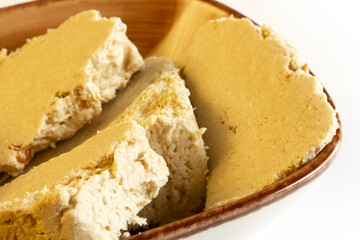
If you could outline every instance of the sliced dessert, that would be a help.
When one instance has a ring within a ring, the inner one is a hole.
[[[126,232],[128,224],[144,224],[146,220],[137,216],[138,212],[156,196],[160,188],[166,183],[169,172],[164,159],[153,151],[150,147],[143,128],[134,122],[126,122],[107,128],[71,151],[53,159],[33,169],[4,186],[0,188],[0,239],[117,239]]]
[[[164,224],[195,214],[203,210],[205,201],[206,185],[205,179],[207,170],[207,158],[204,143],[202,139],[203,129],[199,129],[197,124],[189,98],[190,94],[179,74],[179,70],[174,65],[172,61],[166,58],[157,58],[153,57],[146,60],[144,69],[136,75],[132,81],[138,84],[137,88],[130,85],[122,97],[125,102],[132,98],[134,92],[138,91],[140,84],[148,85],[113,123],[134,120],[145,128],[150,145],[158,154],[164,157],[170,172],[169,181],[160,191],[158,196],[147,206],[143,210],[139,215],[147,218],[150,225],[153,226]]]
[[[7,49],[3,48],[0,50],[0,64],[5,60],[7,56],[7,51],[8,53]]]
[[[101,112],[101,104],[114,98],[116,90],[126,85],[131,75],[143,66],[143,60],[136,48],[126,36],[126,27],[119,18],[102,18],[97,11],[87,11],[70,18],[56,29],[50,31],[46,34],[32,39],[22,47],[5,58],[6,51],[2,50],[0,58],[4,59],[0,65],[0,96],[2,104],[0,106],[0,172],[5,172],[13,176],[20,174],[25,166],[30,160],[34,153],[53,145],[58,141],[71,137],[75,132]]]
[[[223,18],[206,23],[198,32],[193,44],[179,60],[179,65],[184,68],[187,85],[192,93],[192,101],[197,110],[197,118],[199,125],[210,129],[203,137],[209,146],[209,177],[206,204],[206,209],[222,205],[256,192],[284,177],[316,156],[326,144],[331,141],[338,127],[336,112],[328,102],[322,86],[318,80],[310,74],[307,65],[301,62],[297,56],[296,50],[268,27],[257,27],[247,19]]]

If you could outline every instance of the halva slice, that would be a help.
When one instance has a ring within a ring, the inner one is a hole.
[[[5,60],[7,56],[8,50],[4,48],[3,48],[1,49],[0,50],[0,64]]]
[[[1,49],[0,80],[0,172],[5,172],[13,176],[20,174],[25,166],[30,160],[34,153],[53,145],[58,141],[71,137],[75,132],[101,112],[101,105],[115,97],[116,90],[125,86],[131,75],[143,66],[143,60],[137,49],[129,40],[126,35],[126,25],[118,18],[103,19],[97,11],[87,11],[70,18],[56,29],[50,31],[46,34],[32,39],[22,47],[6,57],[6,51]]]
[[[325,145],[331,141],[338,127],[336,112],[328,102],[322,86],[318,80],[309,73],[307,64],[302,63],[297,56],[296,50],[268,27],[257,27],[247,19],[238,19],[230,17],[211,21],[200,28],[192,45],[179,60],[179,64],[183,69],[187,84],[192,94],[192,101],[197,110],[197,118],[199,125],[207,128],[208,132],[204,135],[204,139],[209,148],[209,175],[207,191],[206,209],[222,205],[256,192],[286,176],[290,172],[313,159]]]
[[[147,206],[143,210],[139,215],[147,218],[150,225],[153,226],[164,224],[195,214],[202,211],[205,203],[206,187],[207,157],[202,136],[204,129],[199,129],[194,115],[192,106],[189,99],[190,92],[185,86],[184,80],[180,78],[179,71],[170,59],[153,57],[145,60],[145,68],[132,79],[132,83],[143,84],[148,85],[113,123],[132,120],[136,121],[145,128],[150,145],[158,154],[164,157],[170,172],[169,181],[160,191],[158,196]],[[132,91],[137,90],[130,85],[124,93],[123,100],[131,99]]]
[[[116,240],[126,231],[129,224],[144,224],[146,220],[137,216],[138,212],[156,196],[160,188],[166,183],[169,172],[164,159],[153,151],[150,147],[143,128],[134,122],[125,122],[105,129],[99,133],[71,151],[38,166],[4,186],[0,188],[0,239],[105,239],[112,239]]]

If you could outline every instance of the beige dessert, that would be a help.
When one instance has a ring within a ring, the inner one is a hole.
[[[4,49],[0,49],[0,64],[6,59],[8,51],[6,50],[8,49],[2,48]]]
[[[206,209],[214,208],[256,192],[284,177],[290,172],[314,158],[325,145],[330,142],[338,127],[335,111],[328,102],[322,86],[316,78],[309,74],[307,65],[300,62],[295,49],[290,46],[279,36],[266,26],[259,28],[246,19],[224,18],[206,23],[198,32],[192,45],[179,60],[179,65],[184,68],[187,84],[192,94],[192,101],[197,110],[197,118],[200,125],[210,130],[203,137],[209,147],[210,169],[207,192]]]
[[[68,19],[58,28],[49,32],[45,35],[34,38],[15,52],[6,57],[6,50],[2,50],[0,54],[0,96],[2,104],[0,104],[0,170],[16,177],[30,160],[35,152],[42,150],[50,146],[54,146],[55,142],[71,137],[75,132],[101,112],[101,104],[111,100],[115,95],[116,90],[126,85],[131,75],[142,67],[143,60],[136,48],[126,36],[126,27],[119,18],[102,18],[97,11],[86,11]]]
[[[164,157],[170,172],[169,181],[160,191],[158,196],[140,213],[140,216],[146,217],[152,226],[171,222],[194,214],[203,210],[205,201],[206,186],[205,183],[205,174],[207,170],[207,158],[204,143],[202,139],[203,129],[199,129],[197,124],[189,98],[189,92],[179,74],[172,61],[166,58],[150,58],[145,61],[145,67],[132,81],[139,84],[136,86],[130,86],[124,93],[124,106],[127,100],[133,98],[133,93],[138,91],[140,84],[148,86],[138,95],[121,115],[114,122],[114,124],[125,121],[134,120],[144,127],[151,147],[160,155]]]
[[[136,223],[141,225],[145,223],[145,219],[138,217],[137,213],[157,195],[160,188],[166,183],[169,172],[164,159],[153,151],[150,147],[143,128],[134,122],[125,122],[108,128],[69,152],[53,159],[33,169],[4,186],[0,188],[0,239],[107,239],[118,239],[127,229],[128,225]]]

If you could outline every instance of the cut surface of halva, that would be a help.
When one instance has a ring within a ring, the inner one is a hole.
[[[155,151],[165,159],[170,172],[168,183],[161,189],[158,196],[148,205],[142,211],[139,215],[148,219],[148,223],[152,226],[165,224],[197,213],[202,211],[204,207],[206,191],[206,187],[207,157],[202,136],[204,129],[199,129],[194,114],[189,98],[190,93],[185,86],[185,82],[179,75],[179,71],[171,60],[163,57],[161,58],[152,57],[145,60],[145,68],[135,76],[132,82],[137,84],[133,89],[131,83],[129,88],[124,91],[124,102],[132,98],[132,93],[139,90],[134,89],[142,84],[147,86],[132,102],[118,118],[114,122],[114,124],[125,121],[134,120],[145,128],[150,145]]]
[[[268,27],[257,27],[249,19],[223,18],[208,22],[199,30],[192,45],[177,61],[183,69],[187,85],[192,93],[192,101],[197,110],[197,118],[199,125],[208,129],[204,139],[209,148],[209,175],[207,191],[206,209],[219,206],[254,193],[277,181],[315,157],[324,146],[331,141],[338,127],[336,112],[328,102],[322,86],[318,80],[308,72],[308,67],[297,56],[296,50]]]
[[[101,112],[101,104],[113,99],[117,89],[125,86],[132,74],[140,69],[143,65],[143,60],[135,46],[130,42],[126,35],[126,25],[118,18],[103,19],[97,11],[87,11],[71,17],[56,29],[49,31],[44,35],[36,37],[17,50],[6,57],[6,49],[0,51],[0,114],[0,172],[5,172],[16,177],[31,159],[34,153],[53,145],[58,141],[69,138],[80,128]]]
[[[4,186],[0,188],[0,239],[113,239],[117,239],[126,231],[129,224],[144,224],[145,220],[137,216],[138,212],[156,196],[160,188],[166,183],[169,172],[164,159],[152,150],[146,137],[144,128],[134,122],[125,122],[105,129],[71,151],[38,166]]]

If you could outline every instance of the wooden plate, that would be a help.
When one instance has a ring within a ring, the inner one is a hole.
[[[143,56],[154,54],[159,55],[164,55],[174,58],[181,52],[187,48],[191,42],[194,34],[198,27],[208,20],[224,16],[233,15],[240,18],[245,16],[220,3],[210,0],[205,1],[195,0],[44,0],[0,9],[0,48],[4,47],[14,49],[22,45],[28,38],[45,33],[47,29],[56,27],[70,16],[87,9],[98,9],[104,17],[119,16],[128,26],[128,36],[137,46]],[[269,203],[282,197],[316,177],[327,168],[335,157],[339,149],[342,133],[339,116],[337,116],[340,126],[331,142],[310,162],[284,179],[254,194],[226,205],[153,229],[131,237],[132,240],[145,239],[172,239],[187,236],[230,220]],[[324,90],[328,97],[329,103],[335,108],[334,104],[328,93]]]

